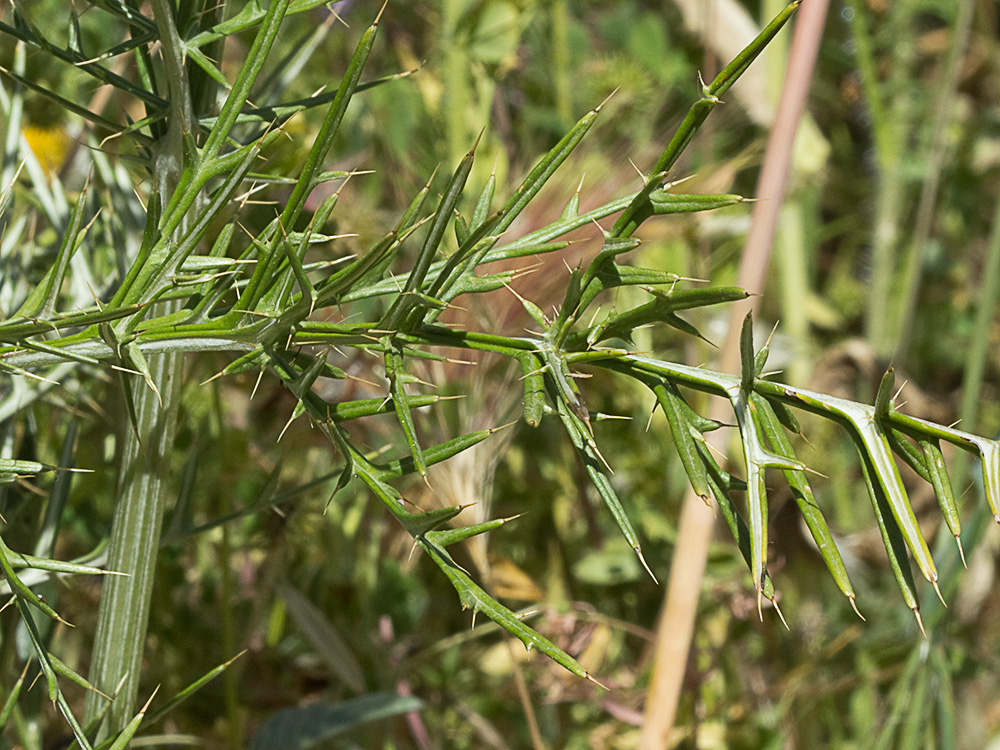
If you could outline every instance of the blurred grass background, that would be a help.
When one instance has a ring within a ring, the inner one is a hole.
[[[637,748],[655,621],[664,593],[646,577],[599,505],[571,448],[552,424],[511,434],[506,452],[443,468],[434,478],[434,491],[481,504],[493,517],[526,514],[464,558],[510,606],[530,606],[534,624],[612,689],[605,694],[461,613],[454,593],[363,490],[354,486],[326,508],[332,482],[301,484],[334,468],[328,445],[299,423],[278,437],[295,404],[279,384],[265,379],[250,402],[244,384],[221,381],[187,391],[176,463],[187,467],[161,565],[150,633],[156,662],[147,679],[171,694],[245,647],[249,652],[219,681],[173,715],[168,731],[199,737],[212,746],[242,747],[264,717],[280,707],[380,690],[411,692],[428,703],[420,717],[370,726],[337,746],[367,748]],[[886,364],[896,363],[908,412],[990,435],[1000,431],[998,330],[991,305],[990,259],[997,257],[1000,162],[1000,20],[994,2],[849,0],[832,3],[767,287],[762,328],[780,321],[771,360],[789,382],[870,401]],[[925,641],[896,591],[857,473],[853,446],[834,430],[805,427],[812,446],[799,454],[824,476],[814,486],[840,537],[867,623],[859,621],[823,570],[822,560],[776,492],[770,566],[791,631],[772,616],[758,622],[752,586],[736,547],[721,536],[711,552],[675,737],[678,746],[698,748],[1000,748],[1000,600],[994,588],[998,541],[966,465],[954,467],[970,534],[967,571],[962,570],[949,535],[937,548],[948,610],[924,593]],[[615,92],[586,144],[514,231],[554,218],[580,184],[583,210],[633,186],[696,95],[699,71],[708,80],[730,47],[733,17],[761,26],[780,5],[768,0],[711,4],[580,0],[417,0],[390,6],[371,76],[417,69],[412,76],[365,92],[350,108],[331,169],[378,169],[352,179],[334,216],[338,232],[374,236],[439,166],[446,174],[486,126],[472,183],[484,184],[492,169],[508,189],[578,116]],[[595,426],[653,569],[663,580],[671,562],[677,511],[686,483],[665,424],[644,395],[592,380],[583,384],[591,409],[635,418]],[[717,110],[674,176],[690,191],[752,194],[786,61],[782,36]],[[641,263],[720,283],[732,282],[748,226],[748,210],[730,209],[695,219],[669,219],[645,228]],[[288,86],[288,99],[332,86],[354,48],[329,13],[320,10],[290,19],[277,50],[288,55],[315,41],[317,50]],[[76,480],[61,558],[88,551],[101,537],[112,500],[105,485],[84,475]],[[484,365],[450,372],[451,392],[465,394],[448,418],[491,425],[511,420],[513,405],[492,397],[499,374]],[[28,105],[29,140],[54,172],[74,146],[74,122],[39,98]],[[82,436],[78,465],[99,469],[114,461],[105,396],[95,387],[83,407],[100,415]],[[84,582],[60,594],[78,629],[59,633],[65,648],[87,651],[99,588]],[[28,57],[28,75],[84,102],[92,96],[69,70]],[[306,114],[288,129],[294,137],[269,156],[271,167],[302,158],[319,122]],[[656,332],[638,345],[694,363],[708,359],[709,349]],[[559,265],[523,279],[517,289],[543,307]],[[262,501],[279,510],[255,513],[193,537],[186,529]],[[376,4],[345,0],[333,8],[353,28],[368,24]],[[915,507],[927,509],[925,535],[937,524],[931,491],[909,476]],[[125,29],[90,25],[83,11],[80,27],[106,45],[125,37]],[[504,320],[513,297],[499,292],[481,315]],[[712,341],[722,342],[722,316],[698,323]],[[9,498],[4,512],[15,547],[19,505]],[[226,56],[236,65],[245,50],[231,43]],[[373,430],[368,448],[394,439]],[[59,0],[34,0],[64,14]],[[217,371],[199,359],[203,381]],[[38,420],[61,418],[39,407]],[[57,442],[37,452],[58,456]],[[350,363],[359,378],[369,363]],[[357,394],[380,393],[358,382]],[[425,420],[424,435],[442,427]]]

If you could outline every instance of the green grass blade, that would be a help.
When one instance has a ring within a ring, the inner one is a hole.
[[[901,671],[892,688],[889,710],[884,720],[882,729],[877,736],[873,738],[870,747],[874,750],[887,750],[896,746],[893,742],[899,729],[903,722],[904,713],[911,702],[912,687],[918,672],[923,667],[923,661],[920,656],[921,648],[915,647],[910,652]]]
[[[279,747],[300,750],[337,746],[347,746],[347,742],[337,742],[338,737],[367,724],[418,711],[424,708],[424,702],[414,697],[385,692],[368,694],[332,703],[324,702],[280,710],[266,719],[261,725],[249,746],[249,750],[271,750]]]
[[[338,629],[330,622],[325,613],[304,594],[289,583],[281,582],[276,587],[277,592],[286,604],[288,611],[301,633],[309,642],[330,673],[347,687],[352,693],[361,693],[365,687],[365,676],[362,667],[353,651]]]
[[[904,709],[905,715],[902,721],[900,738],[896,748],[900,750],[928,750],[925,740],[925,728],[927,724],[933,718],[933,712],[928,705],[929,701],[928,691],[931,672],[928,663],[924,660],[917,671],[912,688],[912,692],[908,697]]]

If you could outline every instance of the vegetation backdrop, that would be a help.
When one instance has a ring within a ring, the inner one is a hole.
[[[0,9],[3,126],[0,363],[2,564],[12,605],[0,618],[1,742],[10,747],[147,746],[462,748],[639,748],[640,738],[666,579],[675,557],[680,501],[691,484],[726,518],[709,548],[672,745],[703,748],[984,748],[1000,734],[996,573],[996,444],[957,435],[1000,432],[995,301],[1000,266],[998,10],[990,2],[832,1],[792,164],[759,315],[744,329],[742,370],[718,376],[705,368],[728,333],[724,302],[745,296],[735,288],[759,172],[789,59],[789,30],[753,36],[795,11],[771,0],[715,3],[566,0],[444,0],[389,4],[314,1],[16,0]],[[730,464],[703,449],[710,395],[732,398]],[[885,439],[899,458],[877,459]]]

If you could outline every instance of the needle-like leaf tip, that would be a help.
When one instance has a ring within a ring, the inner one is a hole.
[[[145,715],[156,696],[160,688],[159,684],[154,690],[145,704],[138,714],[141,716],[145,716]]]
[[[914,607],[912,610],[914,614],[921,632],[924,638],[927,638],[927,635],[918,607]]]
[[[931,582],[934,589],[939,599],[943,605],[947,608],[947,604],[944,599],[941,593],[938,585],[937,580],[932,580]]]
[[[220,669],[225,669],[239,659],[248,652],[249,649],[244,649],[238,653],[229,660],[220,666]]]
[[[55,615],[55,619],[62,624],[68,627],[73,628],[77,627],[75,625],[69,622],[56,613]]]
[[[592,111],[594,114],[598,113],[607,103],[619,90],[620,87],[615,89],[598,105]]]
[[[776,597],[772,596],[770,599],[770,601],[786,630],[786,631],[790,632],[790,628],[781,611],[778,605]]]
[[[964,549],[961,540],[960,536],[956,534],[955,537],[956,542],[964,568],[968,570],[968,567],[964,553]]]
[[[610,692],[610,688],[594,678],[593,676],[588,673],[584,673],[584,678],[590,682],[604,689],[605,690]]]
[[[866,621],[866,619],[860,612],[856,604],[855,597],[852,595],[848,595],[849,601],[855,613],[862,621]]]
[[[644,558],[640,547],[637,545],[633,548],[635,552],[642,565],[655,583],[658,585],[659,584],[658,580],[651,570]]]

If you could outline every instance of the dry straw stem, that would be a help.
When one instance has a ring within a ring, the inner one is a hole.
[[[678,540],[673,559],[685,564],[672,566],[664,606],[658,626],[652,676],[648,693],[640,746],[642,750],[657,750],[666,746],[675,718],[692,637],[709,542],[715,526],[714,517],[705,507],[702,499],[691,490],[685,496],[679,521]],[[753,291],[763,291],[770,251],[785,188],[795,134],[803,111],[828,7],[828,0],[811,0],[800,9],[794,32],[786,77],[776,119],[769,137],[755,198],[760,199],[754,204],[751,229],[741,262],[738,285]],[[719,368],[726,373],[740,370],[739,337],[742,317],[759,307],[759,297],[755,296],[742,303],[732,303],[729,319],[729,331],[721,353]],[[720,421],[728,419],[729,404],[717,398],[708,417]],[[705,437],[708,444],[722,451],[726,441],[719,431]]]

